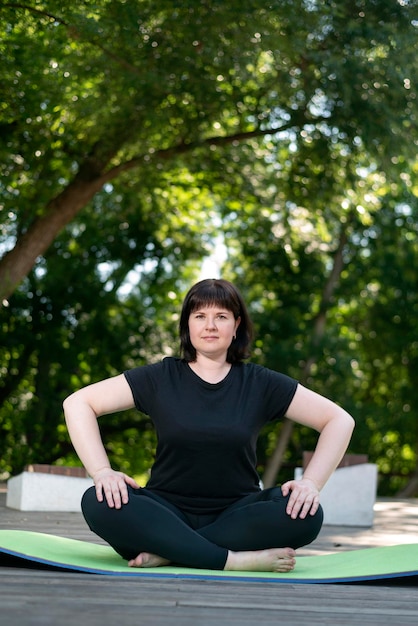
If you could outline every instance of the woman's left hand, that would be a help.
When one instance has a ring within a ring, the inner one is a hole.
[[[313,515],[317,512],[319,505],[319,491],[313,481],[307,478],[303,478],[298,480],[292,480],[285,483],[281,486],[283,496],[290,494],[286,510],[287,514],[291,516],[292,519],[296,519],[298,516],[303,520],[308,514]]]

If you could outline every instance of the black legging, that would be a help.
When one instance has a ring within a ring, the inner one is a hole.
[[[213,515],[192,515],[184,512],[165,500],[146,489],[133,489],[129,487],[129,502],[120,509],[110,508],[105,501],[98,503],[94,486],[87,490],[82,499],[82,511],[91,530],[106,541],[125,559],[134,559],[141,551],[156,554],[176,564],[188,567],[219,570],[224,569],[229,550],[237,551],[258,550],[269,548],[291,547],[295,549],[312,542],[317,536],[322,526],[323,514],[321,507],[314,516],[309,515],[304,519],[292,519],[286,512],[288,497],[284,497],[279,486],[247,496],[225,509],[222,513]]]

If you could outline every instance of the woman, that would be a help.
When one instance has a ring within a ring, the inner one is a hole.
[[[181,358],[167,358],[157,364],[135,368],[77,391],[64,401],[64,411],[72,442],[81,460],[94,481],[94,485],[83,495],[82,510],[90,529],[104,539],[134,567],[155,567],[171,563],[194,568],[286,572],[295,568],[295,549],[314,541],[320,530],[323,517],[318,494],[340,461],[348,445],[354,425],[352,417],[331,401],[305,388],[292,378],[251,363],[244,363],[252,336],[252,326],[242,297],[232,283],[219,279],[207,279],[199,282],[191,288],[184,301],[180,321]],[[316,429],[320,434],[314,455],[301,480],[289,480],[280,487],[262,490],[256,470],[256,441],[263,424],[285,417]],[[142,489],[133,478],[111,468],[99,431],[97,417],[135,407],[151,417],[158,435],[156,457],[147,486]]]

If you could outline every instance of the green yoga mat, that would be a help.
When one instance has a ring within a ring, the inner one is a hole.
[[[108,546],[41,533],[17,530],[0,530],[0,565],[2,565],[2,554],[22,560],[22,565],[26,563],[45,565],[73,571],[106,575],[136,577],[226,580],[240,580],[264,582],[294,583],[329,583],[367,581],[405,577],[418,576],[418,544],[411,544],[355,550],[318,556],[305,556],[297,558],[296,568],[291,573],[251,572],[228,572],[175,567],[165,567],[141,569],[137,568],[129,568],[126,562]]]

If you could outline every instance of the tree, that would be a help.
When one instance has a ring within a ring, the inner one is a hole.
[[[416,493],[417,442],[416,419],[416,342],[415,323],[417,283],[416,189],[412,183],[416,162],[410,165],[404,164],[403,178],[389,184],[384,172],[371,171],[367,175],[367,184],[350,189],[353,211],[343,219],[337,211],[325,213],[300,206],[286,217],[286,206],[271,208],[274,202],[266,202],[262,210],[263,219],[258,219],[256,206],[246,206],[247,223],[252,225],[251,236],[244,237],[245,223],[239,216],[227,228],[238,250],[229,260],[229,276],[247,286],[257,328],[256,355],[264,365],[287,372],[321,393],[339,402],[355,416],[357,423],[352,442],[352,451],[366,453],[379,467],[381,493],[394,495],[398,492],[411,496]],[[289,444],[289,429],[286,421],[277,432],[277,426],[266,429],[259,456],[260,466],[266,485],[289,478],[289,471],[301,463],[303,450],[312,449],[316,439],[308,429],[297,428]],[[283,471],[279,471],[285,453]]]
[[[6,136],[7,159],[2,172],[9,177],[4,201],[13,204],[19,200],[18,224],[13,210],[6,232],[7,244],[17,241],[0,262],[1,299],[8,297],[55,238],[104,185],[122,173],[136,169],[141,177],[151,162],[155,168],[162,160],[190,152],[199,146],[217,146],[270,132],[276,136],[288,129],[319,146],[340,140],[351,151],[357,142],[366,148],[386,156],[388,163],[405,125],[410,125],[413,100],[407,87],[411,78],[400,74],[400,69],[412,56],[411,8],[408,3],[364,2],[325,3],[323,7],[311,2],[270,2],[269,10],[254,3],[231,2],[226,6],[205,2],[185,2],[178,8],[168,2],[152,3],[144,0],[126,3],[105,0],[98,2],[87,0],[69,8],[53,1],[38,5],[6,2],[1,10],[5,21],[3,80],[13,87],[3,106],[3,130]],[[391,133],[386,133],[389,108]]]
[[[416,355],[416,322],[418,283],[415,269],[418,261],[416,196],[418,191],[408,184],[409,172],[405,167],[404,177],[396,185],[382,186],[382,204],[373,221],[358,240],[359,252],[349,274],[344,277],[349,289],[355,281],[360,287],[358,299],[364,306],[350,306],[351,323],[355,329],[356,349],[353,364],[355,383],[353,390],[354,399],[363,419],[357,437],[367,438],[372,455],[379,465],[382,490],[392,493],[400,492],[405,496],[417,495],[416,476],[418,464],[418,434],[416,421],[417,397],[415,381],[418,373]],[[416,171],[416,163],[411,169]]]
[[[202,191],[197,198],[187,194],[188,211],[175,213],[174,204],[182,190],[180,171],[177,180],[180,188],[177,192],[160,177],[160,189],[154,188],[152,197],[142,194],[140,203],[136,192],[115,210],[106,210],[113,202],[111,193],[104,192],[96,196],[92,209],[81,222],[77,219],[58,237],[25,283],[25,290],[17,290],[8,307],[0,311],[2,380],[0,386],[0,471],[17,471],[30,462],[72,462],[72,449],[62,422],[61,400],[72,390],[135,365],[161,358],[171,348],[175,352],[175,315],[178,311],[183,287],[179,278],[187,281],[187,263],[193,271],[192,258],[201,254],[201,244],[196,242],[197,226],[211,211],[210,203]],[[134,411],[103,422],[103,433],[111,448],[113,459],[128,470],[130,462],[140,466],[150,459],[150,447],[154,440],[150,433],[149,421]],[[136,440],[141,432],[149,443],[135,452],[125,444],[123,455],[117,442]],[[173,203],[172,220],[163,220],[167,206]],[[134,281],[127,281],[132,272]],[[141,216],[145,219],[137,226]]]
[[[339,236],[342,220],[364,200],[366,176],[376,167],[391,185],[416,149],[407,139],[416,125],[413,85],[416,72],[416,41],[411,2],[270,2],[268,7],[254,1],[221,3],[186,1],[179,8],[166,0],[100,1],[87,0],[68,6],[49,0],[44,2],[2,3],[1,81],[8,86],[1,104],[0,186],[3,199],[0,274],[1,297],[8,305],[0,314],[3,332],[0,425],[7,468],[20,466],[29,453],[51,460],[67,456],[69,448],[60,423],[59,399],[72,388],[170,348],[176,305],[222,219],[232,255],[236,232],[247,256],[257,261],[244,280],[261,311],[269,315],[270,295],[262,293],[259,280],[270,280],[269,263],[280,269],[275,294],[286,293],[286,309],[278,320],[289,332],[289,340],[281,353],[282,362],[295,372],[303,356],[299,344],[292,345],[296,322],[306,331],[315,311],[333,240]],[[283,228],[288,235],[287,249],[276,253]],[[120,422],[107,422],[116,441]],[[299,225],[315,224],[306,235]],[[261,261],[250,255],[257,247]],[[139,325],[142,339],[134,339]],[[146,433],[146,421],[137,426]]]
[[[311,375],[314,366],[318,357],[318,351],[323,341],[326,330],[327,314],[332,303],[335,291],[339,281],[344,264],[344,250],[347,244],[347,226],[345,223],[341,230],[339,241],[332,259],[332,266],[323,288],[319,303],[318,309],[312,321],[312,327],[310,335],[307,339],[312,351],[305,360],[299,380],[301,384],[306,384]],[[293,431],[294,423],[290,420],[285,420],[277,445],[266,466],[263,478],[263,482],[266,488],[276,485],[276,478],[283,462],[283,458],[288,446]]]

